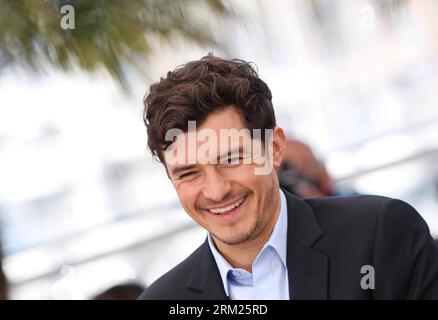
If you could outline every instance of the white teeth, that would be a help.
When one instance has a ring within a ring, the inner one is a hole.
[[[223,213],[231,210],[238,206],[242,203],[245,198],[246,197],[243,197],[235,203],[230,205],[226,207],[220,208],[209,209],[210,212],[214,214],[219,215]]]

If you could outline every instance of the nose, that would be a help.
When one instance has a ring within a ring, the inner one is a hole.
[[[202,191],[204,197],[209,200],[213,202],[219,202],[223,201],[226,195],[230,193],[231,189],[231,182],[225,177],[213,166],[207,169],[205,173],[204,185]]]

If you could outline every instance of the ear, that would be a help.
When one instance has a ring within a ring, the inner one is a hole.
[[[287,144],[285,133],[283,129],[279,127],[275,127],[273,133],[272,147],[273,155],[273,166],[275,170],[278,170],[282,162],[286,147],[286,142]]]

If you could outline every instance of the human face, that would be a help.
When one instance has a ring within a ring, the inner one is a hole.
[[[242,147],[242,139],[229,143],[221,140],[220,129],[239,130],[245,129],[245,121],[235,107],[229,106],[208,116],[197,131],[208,129],[215,133],[218,138],[217,148],[208,155],[214,159],[227,157],[228,159],[238,157],[238,163],[227,164],[222,161],[211,161],[207,163],[196,160],[190,164],[170,163],[170,150],[164,151],[166,166],[181,203],[186,212],[200,225],[206,229],[214,238],[228,245],[236,245],[256,239],[262,235],[268,228],[272,229],[279,211],[279,185],[276,170],[280,166],[285,145],[285,138],[283,130],[277,127],[273,130],[271,138],[272,165],[273,169],[269,173],[261,175],[255,175],[255,168],[262,166],[259,161],[242,161],[246,157],[253,157],[255,154],[245,152]],[[182,133],[182,140],[189,140],[188,133]],[[257,139],[251,139],[253,143],[261,145],[261,141]],[[196,143],[196,150],[200,148],[202,144]],[[222,150],[229,144],[228,149]],[[187,142],[183,148],[187,148]]]

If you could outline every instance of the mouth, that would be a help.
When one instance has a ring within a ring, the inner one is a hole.
[[[223,207],[219,207],[207,209],[203,209],[216,216],[225,216],[230,214],[236,211],[245,201],[248,195],[244,196],[233,203],[229,205]]]

